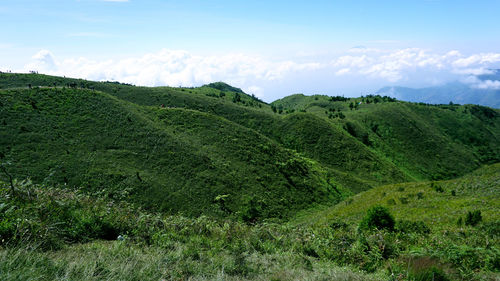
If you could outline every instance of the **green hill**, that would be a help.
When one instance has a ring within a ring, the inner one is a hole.
[[[36,182],[75,187],[140,202],[148,207],[191,215],[207,214],[260,217],[288,217],[296,211],[319,204],[332,204],[346,195],[366,190],[379,185],[417,180],[447,179],[466,174],[484,163],[500,161],[500,115],[498,110],[472,105],[461,106],[451,105],[433,106],[400,102],[387,97],[371,96],[353,99],[339,97],[292,95],[269,105],[221,81],[197,88],[141,87],[113,82],[98,82],[35,74],[16,74],[4,73],[0,76],[1,128],[0,153],[4,161],[12,161],[12,174],[19,179],[30,177]]]
[[[274,102],[273,106],[286,108],[286,110],[295,110],[299,108],[303,111],[312,113],[342,128],[382,159],[388,159],[410,178],[425,180],[438,179],[448,179],[463,175],[477,168],[483,163],[494,163],[500,160],[500,110],[474,105],[431,105],[402,102],[387,97],[373,96],[347,99],[342,97],[314,96],[294,95]]]
[[[359,222],[369,208],[378,205],[386,206],[394,214],[396,219],[402,219],[415,221],[420,220],[424,222],[434,230],[452,229],[457,227],[458,218],[464,218],[468,211],[480,210],[484,221],[494,222],[498,220],[498,215],[500,211],[500,164],[493,165],[485,166],[461,178],[451,180],[424,182],[414,182],[380,186],[356,195],[345,201],[329,209],[316,213],[314,219],[308,217],[308,223],[323,224],[338,220],[349,222]]]
[[[0,146],[3,160],[11,162],[10,172],[20,179],[29,177],[35,182],[76,187],[118,199],[127,198],[140,202],[146,206],[172,212],[182,212],[189,215],[209,214],[228,215],[248,215],[250,219],[288,216],[289,212],[307,207],[314,203],[334,202],[341,197],[333,181],[326,183],[326,172],[317,164],[281,147],[265,136],[215,115],[187,109],[139,106],[104,93],[90,90],[41,88],[35,89],[0,91],[1,108],[0,119],[3,124],[0,134]]]
[[[215,280],[303,280],[496,280],[500,267],[498,228],[500,168],[500,110],[474,105],[431,105],[402,102],[387,97],[373,96],[355,98],[295,95],[267,104],[225,83],[217,82],[197,88],[141,87],[113,82],[97,82],[35,74],[7,74],[0,74],[0,279],[97,280]],[[358,227],[378,205],[385,206],[394,219],[394,226],[378,229]]]

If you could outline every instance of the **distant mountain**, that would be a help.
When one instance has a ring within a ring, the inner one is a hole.
[[[390,96],[401,100],[415,102],[421,102],[435,104],[447,104],[450,102],[461,104],[475,104],[487,106],[495,108],[500,108],[500,89],[484,89],[476,88],[464,83],[457,82],[453,82],[444,85],[417,89],[413,88],[401,87],[396,86],[390,87],[385,87],[376,92],[377,94]],[[491,74],[477,76],[478,81],[491,81],[500,83],[500,70],[496,70]]]
[[[500,81],[500,69],[499,69],[490,70],[493,72],[490,74],[486,74],[476,76],[479,77],[477,78],[483,81],[489,80],[496,81]]]

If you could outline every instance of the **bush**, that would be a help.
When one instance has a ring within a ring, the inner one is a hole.
[[[481,212],[480,210],[476,210],[474,211],[469,211],[466,216],[465,221],[465,225],[475,226],[480,222],[482,221],[482,217]]]
[[[392,230],[394,229],[395,221],[393,217],[390,213],[388,209],[382,206],[374,206],[368,210],[365,216],[362,220],[359,227],[362,230],[383,229]]]
[[[441,193],[445,191],[444,190],[439,184],[435,184],[434,181],[432,184],[431,182],[431,187],[437,192]]]
[[[2,242],[7,240],[11,238],[13,235],[15,231],[15,227],[13,223],[7,219],[1,219],[0,222],[0,244],[2,244]]]
[[[422,192],[418,192],[417,195],[418,200],[419,199],[423,199],[424,197],[424,193]]]

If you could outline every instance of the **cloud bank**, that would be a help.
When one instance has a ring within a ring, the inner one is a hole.
[[[42,50],[33,56],[31,62],[24,67],[23,71],[35,70],[47,74],[68,76],[103,81],[101,80],[117,81],[146,86],[197,86],[216,81],[224,81],[267,99],[276,98],[272,93],[280,91],[268,85],[280,85],[287,95],[297,91],[332,89],[332,85],[339,87],[347,87],[355,81],[359,84],[373,87],[397,84],[426,85],[444,83],[453,80],[465,80],[479,89],[500,89],[500,81],[476,81],[465,79],[471,75],[488,74],[492,68],[500,68],[500,53],[484,53],[465,55],[455,50],[443,53],[435,53],[424,49],[412,48],[388,51],[358,47],[347,51],[345,55],[330,58],[326,57],[317,57],[308,61],[296,60],[279,60],[236,53],[219,56],[200,56],[186,51],[165,49],[141,56],[115,60],[93,60],[85,57],[59,59],[47,50]],[[309,85],[312,73],[318,85]]]

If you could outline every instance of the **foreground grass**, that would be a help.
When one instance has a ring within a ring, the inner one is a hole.
[[[330,262],[311,262],[312,259],[289,252],[272,254],[244,253],[244,260],[236,260],[230,253],[222,253],[214,256],[204,255],[195,258],[189,255],[182,244],[170,249],[154,246],[141,246],[124,241],[116,241],[110,242],[98,241],[90,243],[70,246],[58,251],[43,252],[21,248],[15,249],[5,249],[0,251],[0,279],[5,280],[250,280],[384,280],[381,275],[363,273],[358,270],[339,267]]]
[[[402,218],[395,212],[397,221],[395,229],[358,229],[359,220],[344,216],[333,217],[319,224],[272,222],[248,224],[235,220],[223,220],[206,217],[189,218],[178,215],[170,216],[145,210],[126,202],[113,201],[108,198],[90,196],[78,191],[36,185],[26,182],[14,182],[14,194],[7,183],[0,190],[0,280],[241,280],[395,280],[431,280],[437,276],[443,280],[496,280],[500,271],[500,223],[495,213],[485,214],[484,221],[474,226],[444,224],[447,213],[434,212],[436,224],[429,224],[418,219]],[[477,187],[474,193],[490,193],[492,211],[499,206],[493,204],[498,185],[490,185],[498,175],[496,166],[491,166],[466,181]],[[318,215],[310,213],[311,220]],[[356,204],[356,196],[351,204]]]

